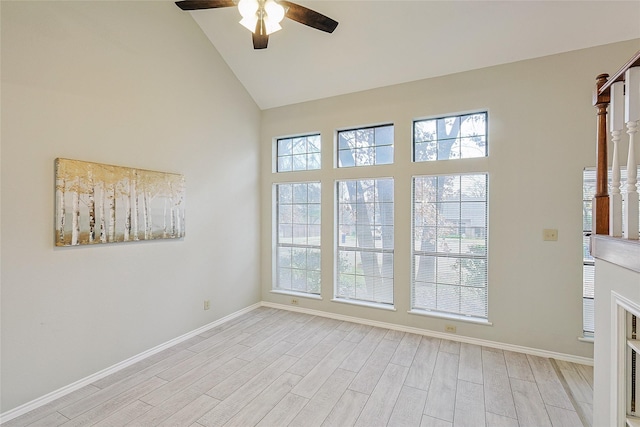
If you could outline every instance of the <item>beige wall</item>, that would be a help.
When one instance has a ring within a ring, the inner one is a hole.
[[[323,311],[443,332],[445,323],[456,325],[459,335],[589,358],[593,356],[593,344],[578,341],[582,330],[582,169],[595,163],[595,110],[591,105],[591,91],[597,74],[614,71],[640,48],[640,40],[627,42],[378,89],[263,111],[262,123],[262,192],[268,196],[276,179],[299,180],[320,180],[323,186],[322,279],[322,301],[298,297],[300,306]],[[410,314],[410,192],[412,175],[454,173],[464,170],[488,171],[490,176],[489,227],[489,320],[493,326],[479,325]],[[395,312],[331,302],[333,290],[334,215],[333,192],[335,180],[368,176],[372,174],[395,177]],[[411,164],[411,125],[413,119],[486,109],[489,114],[489,157],[485,159],[417,164]],[[333,149],[335,129],[339,128],[390,122],[395,123],[395,165],[335,170]],[[323,170],[275,175],[272,171],[272,143],[274,137],[320,131],[323,145]],[[262,297],[266,301],[289,305],[291,297],[272,293],[272,214],[270,197],[262,197]],[[542,231],[545,227],[559,229],[558,242],[542,241]]]
[[[259,156],[258,135],[261,112],[189,15],[168,2],[1,2],[2,51],[1,270],[2,413],[259,301]],[[182,241],[161,241],[55,249],[53,240],[54,188],[54,158],[62,157],[185,174],[186,180],[186,238]],[[203,300],[211,299],[211,310],[203,311]]]

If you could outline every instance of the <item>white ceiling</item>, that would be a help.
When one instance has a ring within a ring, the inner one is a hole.
[[[622,1],[373,1],[364,0],[336,1],[331,0],[309,1],[303,0],[298,3],[337,20],[339,25],[333,34],[324,33],[285,18],[282,30],[270,36],[268,49],[253,50],[250,32],[239,24],[240,15],[236,8],[211,9],[189,12],[251,95],[261,109],[269,108],[495,65],[636,38],[640,38],[640,0]],[[612,25],[603,21],[608,17],[614,17]]]

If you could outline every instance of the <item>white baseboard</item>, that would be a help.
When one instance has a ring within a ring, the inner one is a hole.
[[[339,320],[368,325],[381,328],[390,329],[421,335],[461,342],[483,346],[532,355],[586,365],[593,366],[593,359],[589,358],[544,350],[527,347],[508,344],[475,338],[407,326],[365,319],[305,308],[262,301],[261,306],[292,311]]]
[[[0,424],[8,421],[40,407],[50,402],[90,384],[96,381],[121,370],[142,360],[215,327],[262,306],[260,302],[230,314],[222,318],[189,332],[127,359],[82,379],[24,404],[17,407],[4,413],[0,414]]]

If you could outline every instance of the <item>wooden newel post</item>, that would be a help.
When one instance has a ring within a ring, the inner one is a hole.
[[[600,95],[600,89],[606,83],[609,76],[608,74],[599,74],[596,79],[596,87],[593,98],[593,103],[597,110],[597,145],[596,168],[596,191],[592,206],[592,218],[593,230],[595,234],[609,234],[609,198],[607,185],[608,181],[607,133],[607,110],[610,100],[610,92],[608,88]]]

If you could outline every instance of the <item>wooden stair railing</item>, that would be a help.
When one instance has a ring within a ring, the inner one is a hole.
[[[640,124],[640,50],[610,78],[608,74],[597,75],[593,103],[597,110],[597,122],[596,191],[592,207],[593,234],[591,241],[591,252],[593,256],[640,273],[640,246],[638,226],[639,207],[637,187],[637,165],[635,153],[636,148],[638,128]],[[627,175],[626,182],[620,184],[620,173],[618,143],[625,133],[629,135],[629,150],[626,163]],[[611,196],[608,191],[608,132],[611,132],[611,141],[613,145],[612,183]],[[622,196],[625,196],[624,212],[626,220],[623,229],[622,224],[623,213],[622,204]]]
[[[594,105],[597,110],[597,132],[596,181],[596,192],[593,201],[592,207],[593,211],[592,216],[593,232],[596,234],[609,234],[609,206],[608,183],[608,161],[607,138],[607,111],[610,101],[610,91],[607,84],[608,74],[599,74],[596,79],[596,89],[594,93]]]

